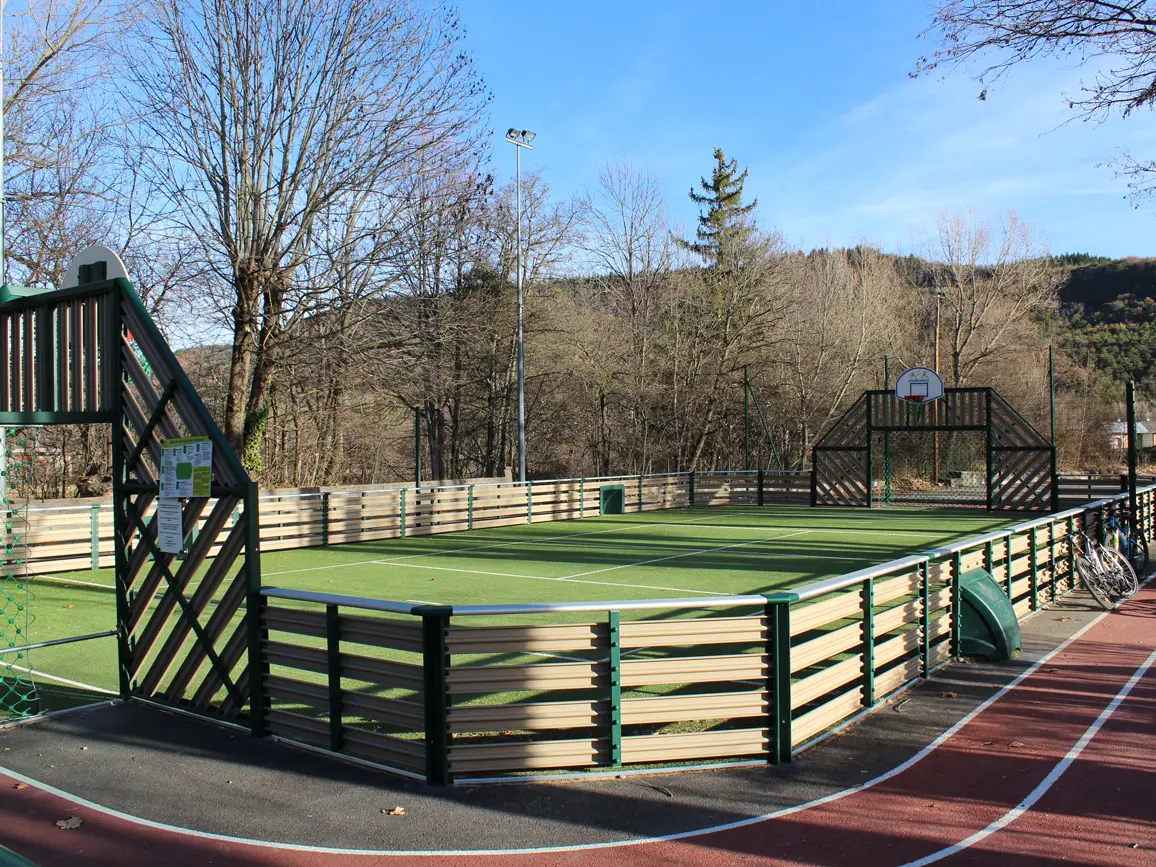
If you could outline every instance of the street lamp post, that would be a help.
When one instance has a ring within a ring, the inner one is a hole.
[[[511,128],[507,131],[506,140],[516,146],[516,165],[516,285],[517,333],[516,338],[517,360],[518,445],[517,449],[518,477],[521,482],[526,482],[524,358],[524,317],[522,248],[521,229],[521,204],[520,171],[521,148],[533,149],[531,143],[537,135],[533,132]]]
[[[941,376],[940,370],[941,356],[940,344],[941,340],[941,305],[945,292],[937,289],[935,293],[936,304],[935,321],[934,370],[937,376]],[[933,453],[933,483],[938,486],[940,482],[941,465],[939,419],[939,401],[933,405],[934,416],[932,421],[935,425]]]

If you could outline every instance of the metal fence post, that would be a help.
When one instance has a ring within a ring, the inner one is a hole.
[[[920,621],[921,636],[921,674],[923,678],[930,677],[930,561],[926,560],[921,567],[921,597],[922,605]]]
[[[609,644],[609,693],[610,761],[615,768],[622,764],[621,695],[622,676],[620,611],[612,610],[609,614],[608,630]]]
[[[343,747],[343,708],[340,623],[339,610],[337,604],[328,604],[326,608],[327,675],[328,681],[330,749],[339,753]]]
[[[640,474],[637,481],[638,503],[638,512],[643,512],[643,476]]]
[[[767,708],[769,728],[769,746],[768,763],[775,764],[790,762],[792,758],[793,739],[792,733],[790,605],[798,600],[797,594],[786,592],[766,594],[765,608],[767,671]]]
[[[1038,540],[1037,536],[1038,528],[1032,527],[1029,532],[1030,584],[1030,606],[1032,611],[1037,611],[1039,608],[1039,582],[1037,558],[1038,556]]]
[[[1013,595],[1012,586],[1012,567],[1011,563],[1012,559],[1011,545],[1012,535],[1009,533],[1003,537],[1004,553],[1004,581],[1007,595],[1010,601]]]
[[[329,543],[329,513],[330,497],[329,492],[322,492],[321,497],[321,502],[322,540],[322,547],[328,547]]]
[[[692,469],[689,474],[689,502],[690,508],[695,508],[695,473]]]
[[[951,654],[953,658],[959,658],[961,647],[961,582],[962,556],[961,552],[955,552],[952,558],[951,597]],[[1010,544],[1008,557],[1010,562]]]
[[[447,786],[450,781],[448,753],[450,742],[448,726],[448,678],[449,660],[447,636],[452,610],[451,606],[414,606],[411,613],[422,618],[423,638],[423,662],[426,769],[427,783]]]
[[[581,478],[579,481],[579,519],[584,518],[585,494],[585,479]]]
[[[757,470],[757,506],[763,506],[765,501],[764,488],[764,473],[762,469]]]
[[[1069,591],[1074,589],[1076,585],[1076,569],[1075,565],[1076,551],[1075,535],[1076,531],[1076,523],[1075,516],[1069,516],[1067,519],[1067,588]]]
[[[400,494],[400,537],[405,539],[406,533],[406,499],[407,489],[402,487]]]
[[[91,569],[94,571],[100,569],[100,557],[99,544],[100,540],[99,521],[100,505],[92,505],[90,513],[90,559]]]
[[[875,660],[874,648],[875,644],[873,579],[867,577],[862,588],[862,623],[863,645],[862,650],[863,658],[862,662],[863,690],[862,703],[864,707],[872,707],[875,702],[874,670]]]
[[[468,511],[467,516],[467,530],[473,530],[474,506],[474,484],[469,484],[467,491],[467,507]]]

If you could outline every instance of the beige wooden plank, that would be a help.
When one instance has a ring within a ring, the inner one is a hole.
[[[791,663],[792,673],[803,670],[852,648],[862,645],[863,641],[862,623],[854,623],[828,632],[797,645],[791,649]]]
[[[556,702],[533,702],[504,705],[474,705],[450,707],[448,713],[450,731],[454,733],[488,732],[514,730],[530,730],[534,731],[586,727],[597,725],[608,711],[608,704],[597,701],[560,701]]]
[[[1010,551],[1012,556],[1027,552],[1029,548],[1029,542],[1027,534],[1016,535],[1011,538]]]
[[[342,652],[340,658],[343,677],[390,687],[420,690],[424,688],[424,674],[422,666],[368,657]],[[323,655],[324,651],[317,651]]]
[[[862,654],[859,653],[809,676],[793,682],[791,690],[791,709],[797,709],[828,693],[855,681],[862,677]]]
[[[1022,619],[1031,613],[1031,599],[1028,597],[1025,598],[1013,604],[1013,609],[1017,618],[1018,619]]]
[[[769,731],[763,728],[750,729],[732,729],[716,731],[627,736],[622,739],[622,758],[624,764],[639,763],[652,763],[712,758],[739,758],[754,755],[765,755],[769,749]]]
[[[933,668],[950,659],[951,652],[950,641],[945,640],[931,647],[929,654],[929,665]]]
[[[933,612],[950,607],[951,601],[951,588],[943,588],[928,595],[928,608],[929,612]]]
[[[1015,600],[1030,592],[1030,578],[1024,578],[1011,583],[1011,599]]]
[[[629,659],[622,662],[622,687],[683,683],[731,682],[741,680],[759,680],[766,677],[766,657],[762,654],[742,654],[666,659]]]
[[[765,690],[648,697],[627,699],[622,702],[622,723],[627,725],[674,722],[685,720],[701,720],[730,719],[765,715],[767,711],[767,694]]]
[[[961,558],[961,568],[963,572],[967,572],[976,569],[985,567],[985,551],[979,550],[963,554]]]
[[[877,637],[882,636],[904,625],[919,621],[923,603],[919,600],[915,600],[875,614],[874,621],[874,630]]]
[[[364,615],[340,614],[340,635],[343,642],[414,652],[423,652],[422,628],[416,621],[412,623],[398,620]]]
[[[425,726],[424,706],[417,702],[404,700],[353,690],[343,690],[342,697],[343,710],[346,716],[363,718],[392,725],[397,725],[420,731]]]
[[[857,687],[849,692],[836,697],[822,705],[794,719],[792,726],[792,746],[798,746],[827,729],[832,727],[862,709],[862,687]]]
[[[540,663],[525,665],[483,666],[453,666],[448,670],[447,681],[451,692],[456,694],[504,691],[541,691],[591,688],[598,684],[600,673],[606,666],[598,663]]]
[[[792,608],[790,617],[792,637],[822,626],[862,613],[862,587],[848,590],[833,598],[820,602]]]
[[[766,641],[765,616],[757,616],[720,618],[716,617],[672,620],[630,621],[621,624],[621,647],[626,648],[661,646],[677,646],[697,644],[727,644],[731,643],[760,644]]]
[[[918,657],[906,661],[884,672],[877,674],[875,678],[875,693],[878,701],[885,697],[890,693],[904,685],[921,674],[922,659]]]
[[[454,774],[501,771],[521,771],[537,769],[551,769],[588,767],[596,764],[599,744],[596,739],[569,739],[548,741],[491,743],[485,744],[454,743],[449,750],[450,769]]]
[[[913,630],[896,636],[877,644],[874,650],[875,666],[877,671],[903,656],[909,653],[916,653],[920,651],[921,645],[921,638],[918,630]]]
[[[929,566],[929,580],[934,584],[939,584],[946,583],[951,580],[952,570],[952,562],[949,560],[938,563],[934,563]]]
[[[510,653],[593,650],[607,646],[608,638],[607,627],[603,624],[553,624],[549,625],[520,625],[485,627],[469,627],[451,626],[447,634],[447,647],[450,654],[469,653]]]
[[[873,602],[878,606],[897,598],[919,594],[921,590],[921,570],[917,570],[895,577],[880,581],[874,585]]]

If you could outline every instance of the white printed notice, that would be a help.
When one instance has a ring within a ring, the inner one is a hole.
[[[211,492],[212,442],[207,436],[163,440],[163,446],[159,498],[209,497]]]
[[[180,554],[184,546],[182,508],[182,501],[178,499],[159,499],[157,503],[157,524],[158,546],[163,553]]]

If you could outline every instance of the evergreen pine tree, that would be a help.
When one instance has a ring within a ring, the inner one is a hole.
[[[756,228],[748,216],[757,204],[757,200],[747,204],[742,203],[743,188],[748,172],[744,169],[740,174],[736,160],[727,161],[721,147],[713,150],[716,163],[710,179],[701,178],[701,193],[691,189],[689,196],[700,208],[696,240],[676,239],[680,246],[700,256],[710,268],[728,270],[740,266]]]

